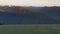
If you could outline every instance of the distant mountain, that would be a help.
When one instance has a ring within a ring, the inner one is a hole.
[[[27,7],[25,8],[34,12],[38,12],[46,15],[51,17],[56,20],[60,21],[60,7],[54,7],[56,6],[52,7]]]
[[[60,24],[60,22],[59,21],[52,18],[51,17],[44,14],[38,12],[34,12],[23,8],[21,9],[14,7],[10,7],[12,8],[8,8],[5,12],[0,12],[0,23],[7,24]]]

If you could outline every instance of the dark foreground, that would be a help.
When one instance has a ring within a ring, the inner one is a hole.
[[[24,24],[22,25],[0,25],[0,34],[60,34],[60,24]]]

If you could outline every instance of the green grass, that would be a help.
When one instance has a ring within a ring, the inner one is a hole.
[[[0,34],[60,34],[60,24],[24,24],[22,25],[0,25]]]

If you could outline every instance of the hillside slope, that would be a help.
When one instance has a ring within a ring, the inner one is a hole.
[[[9,9],[7,13],[7,11],[5,12],[0,12],[0,23],[7,24],[59,24],[60,22],[51,18],[51,17],[45,15],[37,12],[33,12],[26,10],[27,11],[24,10],[23,13],[22,11],[19,11],[18,13],[14,12],[15,10],[14,8],[13,12],[12,12],[13,11],[9,12],[11,10],[9,7],[10,10]],[[24,12],[24,11],[27,12],[28,13],[25,13]],[[29,12],[30,12],[32,13],[29,14]],[[17,11],[18,11],[18,10],[17,9]],[[20,13],[21,12],[22,12],[22,13]]]

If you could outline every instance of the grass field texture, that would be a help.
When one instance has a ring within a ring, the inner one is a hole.
[[[0,25],[0,34],[60,34],[60,24],[21,24],[19,25]]]

